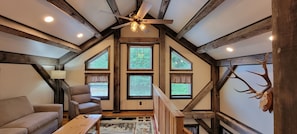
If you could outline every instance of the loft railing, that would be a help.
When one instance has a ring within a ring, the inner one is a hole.
[[[185,128],[184,127],[184,116],[182,112],[178,109],[160,89],[160,88],[154,85],[153,86],[153,96],[154,112],[154,116],[155,120],[156,128],[157,133],[162,134],[193,134]]]

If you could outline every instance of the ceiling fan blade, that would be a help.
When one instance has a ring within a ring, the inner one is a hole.
[[[108,12],[109,11],[100,10],[100,12],[107,14],[113,15],[114,16],[118,18],[125,19],[126,20],[133,21],[133,19],[128,17],[118,15]]]
[[[133,22],[128,22],[123,24],[121,24],[113,27],[110,29],[118,29],[129,25]]]
[[[137,18],[143,19],[148,12],[152,6],[152,4],[146,1],[143,1],[143,2],[138,11],[136,15]]]
[[[142,19],[141,23],[146,24],[172,24],[173,22],[173,20],[169,20],[159,19]]]

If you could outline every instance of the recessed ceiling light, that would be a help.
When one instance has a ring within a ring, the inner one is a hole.
[[[48,23],[55,21],[53,20],[55,19],[51,16],[48,16],[44,18],[44,21]]]
[[[228,48],[227,46],[226,51],[231,52],[235,51],[234,50],[233,48],[229,47]]]
[[[269,38],[270,41],[273,41],[273,37],[272,34]]]
[[[77,36],[78,38],[82,38],[83,36],[83,34],[82,33],[78,33]]]

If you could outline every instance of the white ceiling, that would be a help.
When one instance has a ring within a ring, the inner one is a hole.
[[[0,8],[0,15],[31,27],[35,29],[54,36],[68,42],[78,45],[78,46],[94,36],[94,32],[83,25],[64,12],[45,0],[7,0],[1,1]],[[225,0],[224,2],[190,30],[183,37],[198,47],[251,24],[263,19],[271,15],[271,0]],[[5,51],[54,58],[59,58],[70,51],[64,49],[9,34],[0,32],[0,51]],[[112,12],[106,0],[65,0],[95,27],[101,32],[116,22],[115,16],[111,16]],[[228,45],[234,47],[235,51],[231,53],[225,52],[225,46],[208,52],[209,55],[216,59],[222,59],[241,56],[270,52],[272,48],[271,43],[267,38],[272,34],[270,32],[248,39]],[[177,33],[181,30],[194,15],[200,10],[202,6],[208,2],[207,0],[171,0],[164,18],[174,20],[173,24],[167,24],[167,26]],[[121,15],[126,16],[136,9],[136,0],[115,0],[119,9]],[[161,0],[147,0],[153,5],[149,13],[153,17],[157,19],[161,3]],[[43,18],[48,15],[52,15],[55,19],[54,23],[44,23]],[[77,33],[84,33],[83,38],[76,38]],[[109,13],[103,13],[102,10]]]

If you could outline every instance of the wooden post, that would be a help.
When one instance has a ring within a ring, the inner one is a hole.
[[[273,103],[274,111],[274,134],[282,134],[297,133],[297,128],[296,126],[297,122],[297,106],[297,100],[296,96],[297,92],[297,81],[296,83],[297,73],[296,69],[297,67],[297,5],[297,0],[272,0],[272,19],[273,17],[272,31],[274,38],[273,43],[273,61],[274,87],[273,91],[274,95],[274,105]]]
[[[120,112],[120,55],[121,57],[120,50],[120,44],[119,40],[120,36],[120,30],[115,30],[114,35],[114,105],[113,112],[118,113]]]
[[[220,100],[219,89],[217,89],[217,84],[219,77],[219,69],[216,65],[212,64],[214,65],[211,65],[211,78],[213,82],[212,99],[212,111],[215,113],[220,111]],[[214,134],[218,134],[219,132],[219,119],[215,116],[216,117],[211,120],[212,124],[211,122],[211,127],[213,131]]]
[[[166,75],[165,71],[166,65],[165,67],[166,60],[165,53],[166,55],[165,50],[166,49],[165,42],[165,33],[164,29],[161,28],[159,33],[160,39],[160,48],[159,53],[160,57],[159,60],[160,58],[159,65],[159,86],[161,90],[165,93],[166,85],[165,87],[166,83],[165,81]]]

